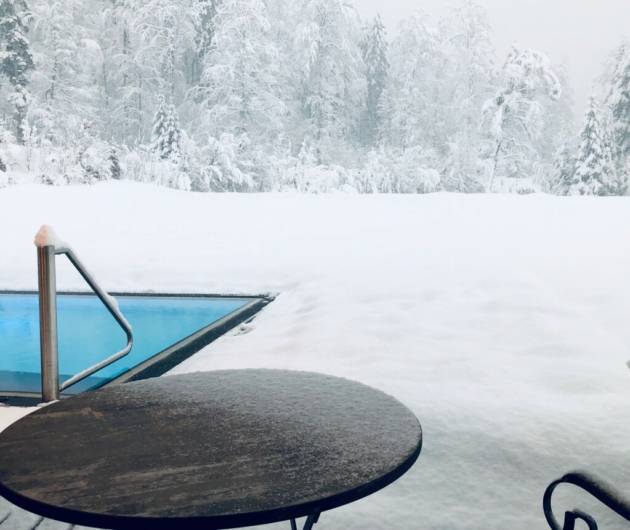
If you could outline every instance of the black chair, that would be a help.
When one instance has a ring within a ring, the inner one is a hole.
[[[598,530],[598,526],[593,517],[578,509],[565,512],[564,522],[562,526],[555,517],[552,510],[551,503],[552,495],[557,486],[561,484],[569,484],[574,485],[584,490],[625,519],[630,522],[630,500],[624,499],[618,491],[609,485],[604,483],[589,473],[583,472],[572,472],[555,481],[549,485],[545,492],[543,502],[544,513],[551,530],[575,530],[576,521],[581,520],[587,523],[589,530]]]
[[[564,522],[562,526],[554,516],[551,504],[552,495],[557,486],[561,484],[570,484],[581,488],[629,522],[630,522],[630,500],[623,497],[619,491],[587,472],[576,471],[566,475],[550,484],[545,492],[543,500],[543,508],[546,520],[552,530],[575,530],[576,521],[580,520],[586,522],[590,530],[598,530],[598,526],[593,517],[578,509],[565,512]],[[630,360],[627,365],[630,369]]]

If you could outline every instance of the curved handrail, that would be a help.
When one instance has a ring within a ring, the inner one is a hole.
[[[120,311],[114,298],[104,291],[97,283],[73,251],[69,246],[55,246],[55,255],[65,254],[73,265],[103,303],[113,317],[121,327],[126,334],[127,342],[126,346],[121,350],[104,360],[78,373],[62,383],[59,387],[60,391],[64,390],[125,356],[131,351],[133,344],[133,336],[131,326]]]
[[[572,484],[584,490],[626,520],[630,521],[630,502],[622,497],[621,493],[611,486],[601,482],[594,476],[588,473],[575,471],[567,474],[550,484],[545,492],[543,500],[543,508],[546,520],[552,530],[574,530],[576,521],[581,520],[587,523],[589,530],[598,530],[597,524],[593,517],[577,509],[565,512],[564,525],[560,525],[553,513],[551,502],[552,495],[557,486],[561,484]]]

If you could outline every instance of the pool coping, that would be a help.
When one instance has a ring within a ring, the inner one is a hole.
[[[275,299],[276,295],[270,293],[258,295],[234,294],[176,293],[111,292],[110,296],[141,297],[206,298],[233,299],[250,300],[246,304],[176,342],[102,385],[85,391],[95,390],[118,384],[161,376],[199,351],[206,346],[244,322],[252,320],[254,316]],[[31,406],[41,403],[41,394],[32,392],[4,392],[0,389],[0,402],[10,406]],[[20,290],[0,290],[0,294],[22,294],[37,295],[38,291]],[[59,295],[93,295],[93,292],[79,291],[57,291]],[[61,398],[71,398],[73,394],[62,394]]]

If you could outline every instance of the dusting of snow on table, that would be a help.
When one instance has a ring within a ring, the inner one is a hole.
[[[410,407],[423,424],[424,444],[421,461],[406,475],[386,490],[326,515],[325,529],[458,529],[505,528],[523,530],[546,528],[540,503],[548,483],[574,468],[584,468],[627,490],[630,471],[630,349],[630,198],[434,194],[402,196],[391,195],[195,194],[124,182],[82,187],[22,186],[0,190],[0,289],[36,289],[37,277],[32,235],[42,223],[51,223],[78,249],[106,290],[247,293],[276,292],[281,294],[253,322],[216,341],[173,371],[177,372],[258,367],[316,371],[353,379],[383,390]],[[602,528],[620,530],[628,524],[568,488],[554,499],[559,509],[578,507],[596,516]],[[62,259],[58,263],[58,289],[85,289],[81,280]],[[12,409],[0,408],[3,420]]]
[[[116,385],[47,406],[10,427],[0,437],[0,491],[22,507],[68,521],[122,529],[142,526],[147,517],[156,522],[149,527],[177,530],[181,528],[228,528],[305,516],[351,503],[391,484],[411,467],[421,451],[421,427],[411,411],[392,397],[360,383],[317,373],[261,369],[199,372]]]

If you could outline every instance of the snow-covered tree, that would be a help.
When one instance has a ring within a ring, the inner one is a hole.
[[[547,190],[554,186],[553,169],[558,152],[566,144],[574,147],[576,133],[579,129],[580,122],[576,122],[574,113],[575,105],[573,92],[569,83],[570,76],[563,64],[552,65],[552,69],[558,78],[562,91],[558,98],[553,98],[544,96],[539,99],[542,125],[538,135],[534,139],[533,144],[537,159],[535,167],[539,172],[538,179],[542,189]]]
[[[139,6],[132,10],[133,14],[132,30],[138,32],[140,39],[139,46],[141,55],[145,62],[149,61],[153,64],[154,68],[147,82],[159,89],[159,93],[168,94],[172,101],[178,101],[182,99],[185,85],[185,76],[182,67],[186,50],[194,48],[195,28],[194,11],[191,7],[191,0],[186,0],[182,2],[174,2],[170,0],[144,0]]]
[[[94,26],[94,36],[102,52],[101,74],[98,85],[99,91],[98,120],[101,124],[103,135],[111,140],[130,145],[138,144],[142,140],[144,128],[144,73],[137,55],[139,36],[132,28],[131,0],[114,0],[103,6],[103,16],[98,18]]]
[[[440,181],[440,173],[434,169],[435,163],[435,153],[430,150],[425,150],[418,146],[403,149],[381,146],[368,152],[364,166],[354,174],[354,188],[363,193],[429,193],[439,189]]]
[[[530,177],[539,158],[536,143],[544,126],[544,118],[542,111],[542,102],[548,98],[555,101],[561,96],[562,88],[558,77],[552,68],[549,59],[542,53],[529,49],[521,49],[514,47],[510,52],[503,68],[501,87],[494,97],[485,103],[483,128],[488,139],[485,155],[490,164],[488,183],[488,189],[492,191],[496,175],[513,178]]]
[[[168,104],[163,96],[158,99],[158,106],[154,117],[152,135],[152,147],[154,152],[162,159],[166,159],[174,161],[178,161],[181,154],[181,132],[176,109],[172,103]]]
[[[30,97],[28,89],[29,76],[34,66],[29,41],[27,37],[27,21],[30,14],[25,0],[0,0],[0,81],[3,77],[11,88],[7,92],[7,97],[14,110],[14,118],[17,142],[21,144],[25,143],[25,132],[28,107]]]
[[[221,192],[250,191],[254,186],[253,180],[243,165],[250,144],[246,136],[237,137],[229,133],[224,133],[219,138],[209,137],[203,144],[196,156],[201,160],[200,170],[193,179],[192,186],[193,191],[217,191]]]
[[[398,34],[390,45],[390,72],[388,84],[383,96],[382,111],[384,120],[383,133],[387,140],[393,147],[403,149],[417,145],[432,145],[432,137],[437,124],[432,118],[434,113],[435,93],[440,88],[435,78],[438,69],[436,63],[439,59],[439,47],[435,34],[425,23],[427,16],[417,10],[411,17],[402,21],[398,29]]]
[[[282,118],[285,112],[284,102],[278,97],[277,67],[279,60],[278,53],[270,37],[270,23],[267,17],[265,3],[261,0],[223,0],[216,11],[213,43],[205,61],[200,94],[207,111],[204,130],[214,137],[219,137],[225,133],[237,135],[247,134],[250,139],[257,140],[263,137],[273,137],[282,127]]]
[[[182,135],[177,110],[172,102],[168,107],[168,118],[166,130],[166,142],[163,144],[166,149],[162,151],[162,154],[174,161],[179,161],[182,154],[181,147],[181,139]]]
[[[169,120],[167,104],[163,95],[158,98],[158,105],[153,119],[152,138],[152,149],[161,157],[164,152],[166,152],[167,147],[164,145],[167,138],[167,125]]]
[[[623,43],[617,51],[610,83],[610,88],[606,100],[606,105],[610,112],[610,125],[614,146],[613,153],[618,171],[623,171],[630,156],[630,43]]]
[[[178,3],[167,0],[111,0],[107,2],[96,0],[103,14],[94,21],[94,38],[100,47],[102,55],[102,64],[98,81],[101,99],[99,120],[108,139],[132,146],[144,143],[150,138],[152,118],[159,94],[165,94],[179,107],[187,92],[187,57],[191,56],[195,37],[193,0],[182,0]]]
[[[465,0],[455,6],[440,27],[443,38],[443,52],[448,58],[444,74],[444,99],[442,116],[443,130],[439,140],[443,150],[448,145],[445,168],[443,172],[443,185],[446,190],[468,192],[478,192],[483,190],[483,165],[479,159],[480,151],[480,141],[479,128],[481,123],[483,104],[496,88],[495,52],[491,37],[491,29],[486,11],[471,0]]]
[[[610,138],[601,122],[600,112],[595,99],[591,98],[589,108],[586,114],[585,121],[580,137],[580,143],[576,157],[575,166],[575,183],[569,190],[569,194],[592,195],[617,195],[625,193],[625,186],[617,179],[613,162]]]
[[[5,127],[2,120],[0,120],[0,182],[5,180],[1,173],[6,173],[9,168],[9,157],[7,151],[7,147],[14,139],[9,131]]]
[[[362,43],[362,49],[367,85],[367,91],[365,117],[362,134],[363,140],[368,144],[373,144],[376,139],[381,127],[381,114],[380,110],[381,98],[386,84],[389,67],[388,56],[388,46],[385,27],[379,14],[374,19],[371,26]]]
[[[366,92],[366,84],[362,69],[358,18],[354,9],[341,0],[300,0],[295,8],[301,13],[301,21],[296,27],[294,46],[296,55],[293,59],[298,80],[298,97],[305,122],[305,134],[314,147],[318,163],[340,162],[343,151],[339,149],[345,142],[352,143],[358,139],[359,118]]]
[[[576,175],[576,164],[575,151],[569,143],[565,142],[558,150],[554,159],[550,189],[549,191],[562,195],[570,195],[578,183]]]
[[[33,5],[32,23],[30,32],[35,66],[32,76],[31,88],[33,99],[30,112],[32,124],[38,129],[41,142],[58,146],[67,146],[74,141],[85,120],[93,123],[98,121],[99,89],[98,82],[102,69],[102,50],[91,34],[93,21],[88,13],[82,9],[82,3],[77,0],[51,0],[47,2],[38,2]]]
[[[108,159],[110,163],[110,170],[111,178],[115,180],[120,180],[121,178],[122,172],[120,164],[120,160],[117,151],[114,147],[111,147]]]
[[[207,56],[211,50],[214,38],[215,30],[215,18],[217,11],[219,0],[197,0],[195,7],[193,19],[195,30],[195,34],[193,54],[191,64],[190,81],[193,86],[200,82],[204,64]]]

